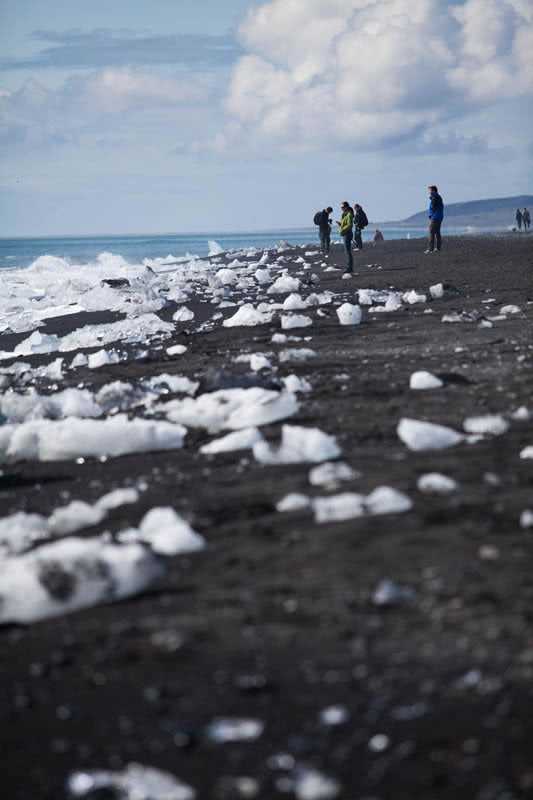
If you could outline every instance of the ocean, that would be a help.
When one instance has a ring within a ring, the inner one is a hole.
[[[145,259],[165,258],[169,256],[182,257],[188,254],[203,257],[208,255],[210,248],[209,242],[217,242],[224,251],[249,247],[263,248],[275,246],[281,239],[293,245],[303,244],[314,246],[318,245],[318,228],[302,228],[300,229],[222,233],[218,232],[186,234],[81,236],[30,238],[0,238],[0,268],[23,268],[31,266],[38,258],[45,256],[55,257],[76,266],[87,265],[96,262],[101,254],[111,254],[121,257],[130,264],[142,264]],[[385,239],[400,239],[425,235],[425,229],[414,228],[410,231],[405,229],[383,228]],[[363,241],[372,241],[375,229],[373,225],[363,232]]]

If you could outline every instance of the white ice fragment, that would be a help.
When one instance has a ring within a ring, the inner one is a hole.
[[[145,382],[147,385],[156,390],[162,385],[166,385],[172,393],[182,393],[191,395],[195,394],[200,385],[198,381],[193,381],[186,376],[174,375],[164,373],[157,376],[153,376]]]
[[[261,286],[269,282],[271,277],[268,269],[264,269],[258,268],[254,274],[257,281]]]
[[[24,512],[17,512],[0,520],[0,556],[5,553],[12,554],[20,552],[36,542],[48,536],[48,521],[44,516],[37,514],[28,514]]]
[[[71,363],[70,368],[72,369],[84,366],[87,366],[88,362],[88,358],[85,354],[80,352],[76,354]]]
[[[525,406],[521,406],[513,412],[511,416],[514,420],[521,421],[529,421],[531,418],[531,413],[529,409]]]
[[[228,452],[245,449],[250,449],[258,442],[263,440],[262,435],[257,427],[250,427],[230,433],[223,437],[212,441],[207,444],[200,447],[200,452],[207,454],[213,454],[223,452]]]
[[[267,294],[288,293],[297,292],[300,286],[300,280],[295,277],[290,277],[288,274],[284,273],[271,285],[267,291]]]
[[[105,602],[109,602],[135,594],[142,590],[161,573],[162,567],[154,555],[138,544],[122,546],[104,542],[99,539],[66,538],[50,544],[43,545],[25,554],[0,560],[0,623],[30,623]]]
[[[533,445],[529,445],[527,446],[521,450],[519,455],[521,459],[533,459]]]
[[[464,436],[458,432],[448,427],[433,423],[407,418],[402,418],[397,427],[397,432],[399,437],[410,450],[418,451],[447,448],[464,441]]]
[[[422,492],[428,494],[446,495],[455,492],[459,490],[459,484],[451,478],[445,475],[436,472],[432,472],[420,476],[417,482],[417,488]]]
[[[285,330],[295,328],[299,328],[306,327],[312,325],[312,319],[305,315],[290,314],[292,315],[281,315],[281,327]]]
[[[304,494],[294,492],[286,495],[276,504],[276,510],[279,512],[287,512],[294,511],[309,507],[311,504],[311,500]]]
[[[332,705],[321,710],[319,714],[319,719],[321,724],[332,727],[342,725],[347,722],[349,716],[347,708],[342,705]]]
[[[253,446],[253,453],[256,460],[264,464],[296,463],[307,462],[316,463],[340,456],[340,449],[337,444],[335,437],[325,433],[316,428],[308,428],[297,426],[283,425],[280,448],[275,448],[263,441]]]
[[[389,579],[382,579],[374,591],[372,597],[373,603],[378,606],[391,606],[398,605],[402,603],[410,601],[414,596],[413,590],[408,587],[401,586]]]
[[[316,352],[308,348],[290,348],[292,349],[287,349],[280,352],[278,357],[280,362],[301,362],[316,358]]]
[[[297,800],[332,800],[338,796],[341,788],[339,783],[335,780],[326,776],[315,769],[299,766],[296,773],[296,777],[294,783],[294,793]]]
[[[181,355],[187,351],[187,347],[181,344],[177,344],[166,348],[166,353],[171,356],[176,355]]]
[[[442,298],[444,294],[444,288],[442,283],[439,283],[429,287],[429,291],[432,298],[437,299]]]
[[[184,322],[188,321],[193,320],[195,315],[194,312],[185,306],[180,306],[173,315],[172,318],[174,322]]]
[[[373,302],[373,290],[365,289],[359,289],[358,293],[358,297],[359,305],[366,305],[370,306]]]
[[[374,753],[379,753],[383,752],[389,748],[390,744],[390,740],[388,736],[384,734],[376,734],[369,740],[368,745],[369,750]]]
[[[291,311],[304,309],[308,307],[308,303],[297,293],[292,293],[283,301],[283,309],[286,310],[291,310]]]
[[[443,381],[431,373],[423,370],[411,373],[409,385],[411,390],[425,390],[443,387]]]
[[[105,511],[106,513],[111,510],[119,507],[123,505],[136,503],[139,498],[139,492],[134,488],[120,488],[103,495],[96,503],[96,507]]]
[[[49,532],[55,535],[63,535],[73,533],[90,526],[96,525],[104,519],[106,515],[105,509],[96,505],[92,505],[80,500],[75,500],[65,506],[57,508],[53,511],[48,520]]]
[[[264,724],[260,719],[246,718],[229,718],[221,717],[213,719],[207,728],[207,734],[210,740],[216,743],[220,744],[228,742],[253,741],[259,738],[263,732],[264,728]]]
[[[250,367],[252,371],[258,372],[263,369],[271,369],[272,365],[269,359],[261,354],[255,353],[250,356]]]
[[[88,357],[88,365],[89,369],[94,369],[105,365],[119,362],[119,356],[117,352],[113,350],[109,351],[102,349],[94,353],[90,354]]]
[[[500,415],[488,415],[470,417],[464,420],[463,427],[467,433],[484,435],[485,434],[500,435],[506,432],[510,426],[508,422]]]
[[[284,385],[287,391],[293,394],[302,393],[307,393],[312,391],[312,387],[310,383],[305,378],[301,378],[293,374],[287,376],[282,379]]]
[[[173,555],[201,550],[205,548],[205,540],[191,528],[189,524],[173,509],[169,507],[154,507],[143,518],[138,528],[130,528],[120,532],[117,538],[123,542],[143,542],[149,544],[154,552],[164,555]]]
[[[510,305],[505,305],[500,308],[500,312],[498,313],[505,315],[513,314],[517,314],[521,312],[521,308],[517,305],[509,304]]]
[[[285,334],[280,333],[276,333],[271,336],[271,341],[276,344],[282,344],[286,343],[289,339],[289,337]]]
[[[521,512],[520,519],[520,526],[525,529],[533,527],[533,510],[529,509],[526,509]]]
[[[404,293],[402,297],[403,301],[409,304],[414,304],[425,303],[427,299],[426,294],[420,294],[413,290]]]
[[[170,774],[154,768],[135,763],[129,763],[122,771],[94,770],[84,770],[70,773],[67,782],[68,797],[79,798],[92,797],[96,794],[102,793],[125,800],[195,800],[196,794],[193,789]]]
[[[365,508],[367,512],[373,515],[401,513],[406,512],[412,508],[412,502],[409,497],[402,492],[387,486],[378,486],[365,498]]]
[[[223,248],[220,245],[220,244],[213,240],[208,240],[208,245],[209,249],[208,256],[210,257],[219,255],[225,252]]]
[[[252,304],[247,303],[247,304],[242,305],[234,315],[224,320],[223,327],[252,326],[265,324],[271,321],[274,312],[263,312],[255,309]]]
[[[324,486],[329,488],[333,488],[343,481],[350,481],[360,476],[360,474],[345,462],[326,462],[311,469],[308,478],[311,485],[316,486]]]
[[[62,366],[64,359],[62,358],[57,358],[47,366],[46,369],[46,376],[51,380],[57,381],[62,380],[63,376]]]
[[[346,302],[336,309],[337,316],[341,325],[356,325],[360,324],[362,317],[362,312],[360,307]]]
[[[363,516],[365,512],[365,496],[357,493],[348,492],[332,496],[312,499],[312,505],[316,522],[321,523],[332,521],[341,521],[355,518]]]

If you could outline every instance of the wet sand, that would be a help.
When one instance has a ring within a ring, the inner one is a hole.
[[[294,797],[282,791],[287,775],[271,757],[281,752],[338,780],[342,800],[511,800],[533,797],[533,581],[531,570],[533,531],[519,527],[520,512],[533,506],[533,460],[519,459],[520,449],[533,444],[533,422],[514,420],[506,434],[440,451],[411,453],[395,434],[400,417],[425,419],[459,429],[468,415],[510,413],[523,404],[533,410],[533,252],[531,236],[445,238],[441,255],[423,255],[423,240],[387,242],[355,254],[355,276],[350,282],[313,264],[320,281],[316,289],[340,292],[353,299],[357,287],[425,291],[438,281],[456,286],[460,295],[381,314],[365,313],[361,326],[340,327],[333,305],[302,312],[314,318],[312,327],[287,333],[313,337],[300,345],[317,351],[314,361],[287,365],[279,373],[305,376],[314,386],[291,423],[317,427],[338,437],[342,458],[362,474],[335,491],[367,492],[384,484],[406,492],[414,502],[411,512],[317,525],[308,510],[280,513],[274,507],[287,492],[326,493],[308,483],[309,464],[261,467],[247,451],[206,457],[197,449],[212,436],[190,429],[183,450],[127,456],[102,462],[21,463],[4,468],[0,480],[0,515],[22,511],[46,514],[69,499],[96,500],[105,492],[144,480],[148,486],[137,505],[120,507],[87,535],[135,524],[154,505],[172,505],[207,539],[205,552],[168,559],[168,571],[143,596],[23,627],[1,629],[1,749],[4,795],[15,800],[61,800],[67,775],[74,768],[119,768],[132,761],[165,769],[193,787],[199,798]],[[209,368],[243,376],[248,368],[231,360],[242,351],[276,353],[287,346],[270,342],[280,322],[253,328],[221,328],[194,334],[194,327],[213,313],[214,306],[197,297],[194,323],[179,324],[173,337],[150,349],[145,358],[67,374],[64,384],[96,388],[111,380],[132,380],[167,371],[205,380]],[[213,744],[204,733],[209,721],[218,716],[260,718],[266,727],[256,742]],[[483,329],[475,323],[442,324],[445,312],[477,310],[490,317],[504,304],[517,304],[522,311]],[[413,600],[386,608],[374,605],[372,592],[384,577],[413,590]],[[438,471],[458,480],[460,491],[446,496],[424,495],[417,488],[418,477]],[[409,391],[409,375],[422,368],[443,378],[444,388],[433,391]],[[68,333],[87,319],[77,315],[47,322],[44,332]],[[325,726],[318,718],[322,709],[341,704],[348,718],[339,726]],[[185,356],[169,358],[163,347],[181,342],[189,346]],[[23,358],[37,367],[63,353]],[[238,776],[251,778],[256,794],[244,794]],[[8,350],[25,335],[0,338],[0,349]],[[262,429],[271,441],[279,438],[281,423]],[[329,262],[343,266],[342,249],[335,245]]]

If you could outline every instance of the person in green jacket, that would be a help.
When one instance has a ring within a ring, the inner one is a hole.
[[[352,252],[353,230],[353,211],[348,202],[344,200],[341,205],[342,216],[340,221],[336,222],[340,226],[339,233],[343,241],[347,260],[347,265],[345,270],[345,274],[349,274],[353,273],[353,256]]]

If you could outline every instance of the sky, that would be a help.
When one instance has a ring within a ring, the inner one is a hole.
[[[371,221],[398,220],[425,208],[428,184],[437,184],[446,203],[533,193],[533,1],[525,0],[150,0],[0,0],[0,236],[25,236],[253,230],[310,226],[315,210],[346,200],[363,204]]]

